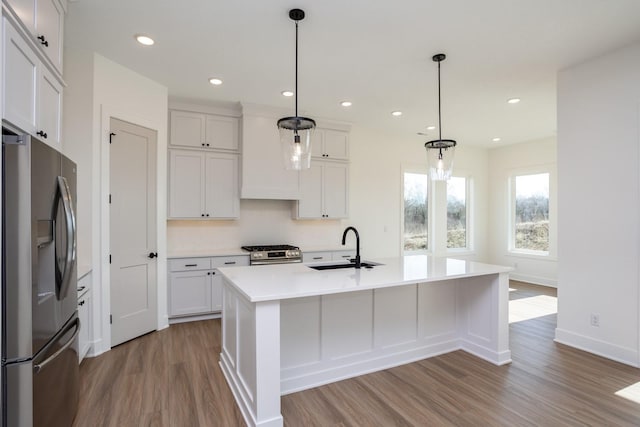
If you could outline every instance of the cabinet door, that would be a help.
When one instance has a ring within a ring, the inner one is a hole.
[[[348,160],[349,156],[348,143],[348,133],[346,132],[326,129],[324,132],[324,150],[325,158],[333,159]]]
[[[170,111],[170,117],[171,137],[170,144],[175,145],[193,147],[206,147],[205,126],[205,115],[203,114],[179,111]]]
[[[20,20],[27,28],[31,33],[35,33],[35,0],[5,0],[13,10]]]
[[[62,102],[62,87],[52,74],[45,68],[41,66],[38,90],[38,127],[39,137],[46,143],[59,149],[61,145],[61,131],[60,126],[61,122]]]
[[[171,218],[201,218],[205,216],[205,208],[204,204],[205,190],[204,153],[190,151],[174,150],[169,150],[170,154],[169,185],[169,212],[168,216]]]
[[[4,118],[11,123],[24,131],[36,135],[36,95],[37,75],[39,64],[37,57],[22,37],[7,20],[3,18],[4,39],[3,60],[3,106]]]
[[[238,118],[221,116],[207,115],[206,118],[206,146],[211,148],[231,150],[238,150]]]
[[[217,312],[222,311],[222,277],[217,270],[211,271],[211,282],[212,304],[212,311]]]
[[[89,290],[78,300],[78,315],[80,322],[80,331],[78,341],[78,353],[79,361],[80,363],[88,352],[91,345],[91,309],[90,311],[91,303],[91,291]]]
[[[324,157],[324,130],[316,128],[312,133],[311,148],[311,153],[312,157],[316,158],[320,158]]]
[[[348,218],[348,164],[326,162],[324,165],[323,176],[324,213],[327,218]]]
[[[36,0],[36,37],[39,38],[35,41],[40,44],[43,50],[56,69],[62,74],[62,59],[63,55],[62,44],[63,36],[62,38],[64,12],[57,0]]]
[[[300,172],[300,179],[301,195],[297,205],[297,218],[324,218],[324,213],[322,203],[322,198],[323,186],[322,181],[323,169],[322,165],[312,161],[311,168]]]
[[[206,156],[206,181],[205,212],[208,217],[217,218],[235,218],[239,216],[238,167],[238,156],[230,154],[208,153]]]
[[[179,316],[199,314],[211,312],[212,308],[211,289],[211,278],[210,271],[190,271],[186,272],[180,272],[170,273],[169,290],[169,316]]]

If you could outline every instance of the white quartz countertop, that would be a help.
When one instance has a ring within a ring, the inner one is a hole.
[[[513,268],[457,259],[422,255],[369,260],[380,264],[371,269],[360,269],[350,268],[330,270],[315,270],[304,264],[280,264],[272,265],[219,268],[220,273],[231,282],[233,286],[251,302],[258,302],[347,292],[469,277],[500,273],[512,271]],[[311,264],[311,265],[330,264],[334,263]]]

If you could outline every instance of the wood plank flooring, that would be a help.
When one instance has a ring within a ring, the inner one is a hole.
[[[510,341],[513,363],[501,368],[460,351],[282,397],[282,411],[286,426],[635,426],[640,426],[640,404],[617,396],[616,392],[640,381],[640,370],[552,342],[557,315],[552,314],[510,324]],[[218,364],[221,337],[219,320],[178,324],[124,344],[99,357],[87,359],[81,364],[81,393],[79,409],[74,426],[245,426]],[[511,281],[510,299],[515,300],[544,295],[555,297],[555,290]]]

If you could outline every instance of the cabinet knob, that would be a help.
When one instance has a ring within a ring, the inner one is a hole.
[[[206,146],[209,147],[210,145],[211,144],[207,143]]]
[[[211,275],[211,272],[207,272],[207,275]]]
[[[41,35],[36,38],[41,41],[39,42],[46,47],[50,46],[49,45],[48,41],[45,39],[44,35]]]
[[[200,145],[204,147],[205,145],[205,143],[203,143]]]
[[[206,214],[201,214],[202,217],[206,216],[204,215]]]
[[[206,216],[207,217],[211,216],[207,213]]]
[[[83,301],[82,299],[78,304],[79,306],[83,306],[85,303],[84,299]]]
[[[152,259],[158,257],[158,254],[153,252],[151,252],[148,254],[148,258]]]
[[[47,139],[47,133],[43,131],[38,131],[37,134],[38,135],[42,137],[43,139]]]

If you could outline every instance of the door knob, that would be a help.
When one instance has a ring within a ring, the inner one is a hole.
[[[148,258],[152,259],[158,257],[158,254],[153,252],[150,252],[148,256]]]

